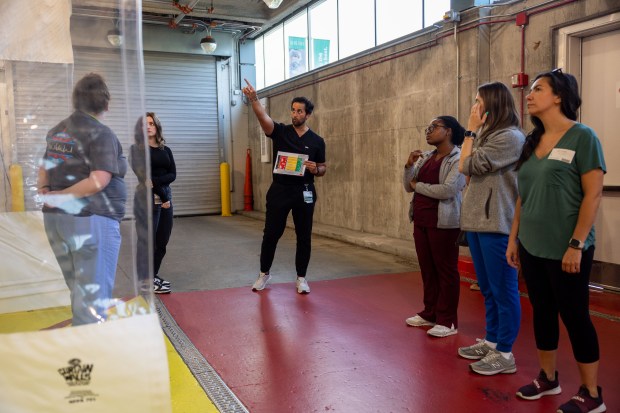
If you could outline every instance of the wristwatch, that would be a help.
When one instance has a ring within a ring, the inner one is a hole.
[[[583,250],[585,243],[577,239],[573,238],[572,237],[569,241],[569,247],[572,248],[580,250]]]
[[[475,138],[477,137],[476,133],[472,131],[467,130],[464,132],[464,136],[467,137]]]

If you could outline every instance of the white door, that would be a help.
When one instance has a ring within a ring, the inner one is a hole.
[[[603,146],[607,169],[604,184],[607,189],[614,189],[605,191],[595,226],[597,240],[594,260],[613,265],[600,267],[601,283],[620,288],[620,275],[617,270],[620,263],[620,249],[618,245],[620,239],[620,79],[620,29],[583,38],[581,43],[582,65],[581,93],[583,100],[581,114],[581,121],[595,130]]]

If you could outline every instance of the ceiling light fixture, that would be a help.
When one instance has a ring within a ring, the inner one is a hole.
[[[122,45],[124,39],[122,33],[119,29],[119,21],[118,16],[114,21],[114,28],[108,31],[107,34],[107,39],[108,41],[112,46],[119,47]]]
[[[116,47],[118,47],[122,45],[123,41],[123,36],[119,29],[118,28],[114,28],[114,29],[109,30],[107,34],[107,39],[110,44]]]
[[[282,2],[282,0],[263,0],[268,7],[272,9],[275,9],[279,7]]]
[[[207,36],[203,38],[200,42],[200,44],[205,53],[212,53],[216,50],[217,46],[217,44],[215,40],[211,35],[211,29],[207,27]]]

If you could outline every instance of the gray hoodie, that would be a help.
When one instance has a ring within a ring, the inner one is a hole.
[[[430,184],[419,182],[416,185],[416,189],[410,204],[409,215],[410,221],[413,221],[413,201],[416,192],[439,200],[438,213],[438,220],[437,227],[443,229],[459,227],[462,192],[465,185],[465,176],[458,171],[458,167],[460,156],[460,149],[455,146],[449,155],[445,156],[440,167],[439,178],[439,184]],[[414,192],[410,185],[410,181],[417,178],[419,171],[427,160],[436,153],[434,151],[428,151],[423,153],[415,164],[409,168],[405,167],[403,175],[403,183],[404,187],[407,192]]]
[[[525,139],[523,132],[518,128],[512,127],[494,132],[482,139],[475,140],[471,156],[465,159],[463,163],[463,173],[471,178],[464,195],[461,214],[461,229],[465,231],[509,234],[514,214],[516,201],[518,195],[515,165],[520,156]]]

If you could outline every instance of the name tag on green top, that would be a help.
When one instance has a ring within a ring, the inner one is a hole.
[[[575,155],[575,151],[574,150],[558,148],[554,148],[549,155],[548,159],[551,160],[556,160],[564,162],[570,164],[572,161]]]

